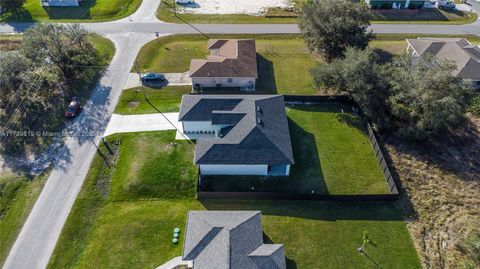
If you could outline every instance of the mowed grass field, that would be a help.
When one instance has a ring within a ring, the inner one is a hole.
[[[259,80],[256,87],[258,93],[299,94],[314,94],[313,83],[308,70],[313,67],[319,59],[311,55],[308,51],[302,39],[299,35],[212,35],[211,38],[256,38],[257,59],[259,67]],[[199,35],[180,35],[157,39],[145,45],[138,54],[137,59],[140,68],[143,72],[150,71],[168,73],[175,73],[188,71],[191,59],[200,59],[205,58],[208,53],[207,44],[208,40],[204,37]]]
[[[257,59],[260,72],[256,87],[256,93],[267,94],[318,94],[314,87],[309,71],[315,64],[324,62],[322,57],[308,51],[300,35],[211,35],[210,38],[256,38]],[[203,59],[209,53],[207,49],[207,38],[200,35],[175,35],[167,37],[159,38],[148,43],[142,48],[137,56],[137,61],[142,72],[180,73],[188,71],[191,59]],[[387,34],[378,34],[376,39],[370,42],[370,47],[377,49],[382,57],[390,58],[394,55],[405,53],[407,45],[405,38],[416,38],[423,35]],[[155,91],[147,88],[149,98],[158,100],[169,95],[166,100],[171,100],[173,89]],[[435,37],[466,37],[474,44],[479,44],[479,38],[474,36],[428,35]],[[132,99],[132,92],[127,92],[121,102]],[[117,113],[125,113],[128,109],[121,108]],[[183,89],[178,89],[177,93],[183,93]],[[148,108],[147,111],[155,112]],[[137,111],[142,112],[141,107]],[[178,96],[177,101],[182,99]]]
[[[314,106],[293,106],[287,107],[287,114],[289,118],[289,127],[295,164],[291,166],[290,177],[268,178],[252,176],[233,177],[215,176],[207,176],[202,181],[203,191],[251,191],[252,187],[256,191],[275,191],[292,193],[309,193],[341,195],[346,194],[388,194],[388,188],[366,134],[361,120],[357,115],[346,112],[352,109],[338,104],[323,104]],[[345,113],[340,112],[343,108]]]
[[[189,94],[191,91],[191,86],[166,86],[168,87],[158,88],[140,87],[123,90],[121,96],[114,113],[127,115],[130,114],[141,114],[165,112],[178,112],[183,94]],[[148,101],[144,98],[147,97]]]
[[[174,141],[175,131],[124,134],[108,137],[109,142],[119,141],[120,154],[113,170],[107,169],[98,153],[94,159],[86,180],[63,229],[48,268],[154,268],[181,254],[187,214],[188,210],[261,210],[265,242],[284,243],[288,268],[377,268],[421,268],[419,260],[401,215],[393,204],[384,202],[371,203],[284,201],[210,200],[199,201],[194,198],[196,177],[195,167],[192,163],[194,145]],[[371,245],[366,248],[367,257],[358,253],[357,248],[361,245],[364,230],[368,232],[376,246]],[[177,246],[171,243],[172,233],[174,227],[181,228],[180,242]],[[111,174],[110,190],[106,195],[104,181]],[[172,182],[173,177],[180,182]]]
[[[42,7],[40,1],[41,0],[26,0],[23,6],[23,8],[15,12],[8,12],[0,15],[0,21],[85,21],[106,21],[119,19],[127,16],[135,12],[143,0],[82,0],[79,7]]]

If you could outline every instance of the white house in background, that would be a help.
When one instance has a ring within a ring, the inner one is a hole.
[[[480,46],[471,44],[467,39],[461,38],[418,38],[416,39],[407,39],[408,46],[406,51],[413,57],[420,57],[428,53],[432,54],[438,59],[451,61],[456,64],[457,67],[453,74],[458,76],[471,83],[474,89],[480,89]]]
[[[216,87],[219,88],[239,88],[245,91],[255,91],[255,81],[258,77],[256,51],[255,44],[255,40],[251,39],[237,40],[239,39],[211,39],[208,43],[208,48],[211,54],[205,59],[195,59],[191,60],[189,75],[192,80],[193,89],[210,88]]]
[[[290,165],[294,163],[289,131],[283,96],[275,95],[183,95],[178,121],[182,123],[184,135],[193,138],[198,137],[196,144],[194,163],[199,165],[201,175],[253,175],[276,176],[288,176],[290,171]]]
[[[79,6],[79,3],[83,0],[40,0],[42,6],[63,7],[61,6],[68,7],[74,7]]]

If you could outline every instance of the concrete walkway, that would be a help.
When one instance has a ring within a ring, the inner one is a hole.
[[[172,113],[158,113],[152,114],[130,115],[123,115],[113,114],[108,125],[104,134],[106,136],[113,134],[120,133],[137,132],[150,131],[173,130],[182,130],[182,125],[178,121],[178,112]]]
[[[177,267],[175,266],[185,265],[189,268],[193,268],[193,262],[191,261],[183,261],[181,256],[178,256],[165,263],[155,269],[173,269]]]
[[[191,79],[189,77],[188,72],[183,72],[185,73],[162,73],[165,77],[165,81],[157,83],[147,84],[146,86],[152,85],[154,87],[177,86],[187,86],[192,85]],[[142,86],[141,82],[137,73],[129,73],[127,81],[125,85],[125,89],[127,89]]]

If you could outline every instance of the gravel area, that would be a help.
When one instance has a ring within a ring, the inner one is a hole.
[[[254,0],[195,0],[195,3],[182,5],[178,4],[178,12],[181,13],[208,14],[239,14],[258,15],[262,15],[269,8],[279,7],[282,8],[292,7],[293,5],[291,1],[287,0],[260,0],[262,1]]]

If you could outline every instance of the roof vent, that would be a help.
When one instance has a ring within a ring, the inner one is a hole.
[[[257,118],[257,123],[263,126],[263,123],[260,117]]]
[[[257,112],[262,113],[262,108],[261,110],[260,106],[257,106]]]

